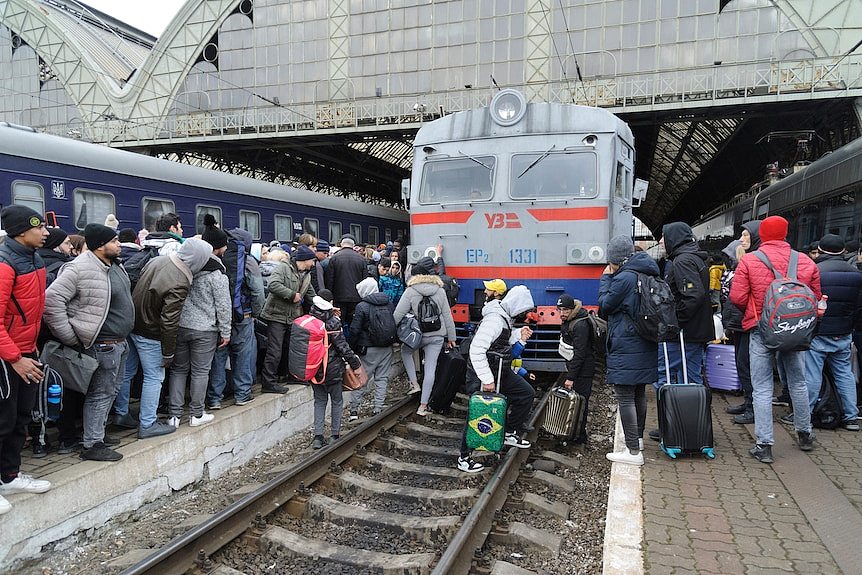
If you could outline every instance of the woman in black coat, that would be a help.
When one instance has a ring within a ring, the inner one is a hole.
[[[567,373],[563,386],[567,389],[573,389],[584,398],[584,416],[574,438],[574,443],[583,443],[587,442],[586,423],[588,408],[588,404],[592,389],[592,382],[595,372],[595,367],[593,349],[593,337],[587,310],[582,307],[582,302],[573,298],[568,294],[562,294],[558,300],[557,307],[561,320],[561,339],[563,343],[571,348],[569,357],[569,352],[565,354]]]
[[[631,238],[626,236],[615,236],[608,246],[608,264],[600,280],[599,303],[601,313],[608,318],[607,382],[613,385],[619,409],[627,450],[607,454],[607,458],[612,461],[637,465],[643,465],[642,445],[646,414],[646,403],[645,386],[653,384],[658,379],[657,362],[658,347],[656,343],[645,340],[636,331],[634,319],[639,310],[639,296],[636,290],[638,274],[658,276],[660,272],[655,261],[646,252],[635,252]]]

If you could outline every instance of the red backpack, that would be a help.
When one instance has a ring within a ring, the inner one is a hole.
[[[304,315],[294,321],[291,330],[288,363],[289,374],[300,381],[309,381],[315,384],[323,383],[326,374],[329,345],[329,335],[322,320],[310,315]],[[319,381],[314,377],[322,367],[322,374]]]

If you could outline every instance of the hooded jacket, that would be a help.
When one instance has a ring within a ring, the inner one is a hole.
[[[722,278],[722,287],[721,306],[722,322],[724,329],[732,331],[744,331],[742,327],[743,313],[741,309],[729,302],[729,295],[735,271],[735,267],[738,266],[735,249],[740,244],[740,240],[734,240],[724,251],[729,250],[733,245],[733,253],[734,269],[724,274]],[[761,243],[759,232],[760,220],[754,220],[743,224],[742,227],[749,232],[750,240],[750,245],[746,252],[746,254],[759,249]]]
[[[423,297],[430,296],[438,308],[441,316],[441,328],[436,331],[424,333],[423,336],[445,336],[448,341],[456,341],[455,325],[441,279],[434,275],[422,275],[413,275],[408,282],[408,286],[395,309],[394,319],[397,326],[407,313],[411,312],[418,317],[418,307]]]
[[[659,276],[658,265],[646,252],[636,252],[627,260],[615,274],[605,274],[601,276],[598,300],[601,313],[608,318],[607,383],[614,385],[634,385],[651,384],[658,380],[657,362],[658,345],[642,338],[636,330],[633,318],[639,312],[640,300],[636,290],[638,273],[654,276]]]
[[[374,307],[383,308],[390,314],[394,314],[394,308],[388,295],[379,291],[378,287],[373,278],[366,278],[356,287],[363,299],[356,307],[352,321],[350,325],[348,341],[352,349],[357,350],[375,346],[369,337],[370,317]]]
[[[159,248],[159,255],[167,255],[178,252],[181,246],[185,242],[182,238],[170,232],[150,232],[140,245],[145,246],[153,246]]]
[[[531,293],[525,286],[519,285],[511,288],[502,300],[493,299],[485,304],[482,309],[482,319],[477,328],[470,345],[468,365],[483,385],[496,382],[497,365],[492,366],[488,356],[489,351],[499,357],[510,352],[512,344],[520,338],[520,329],[513,329],[514,318],[535,306]],[[503,369],[509,369],[508,362],[504,359]],[[506,341],[498,341],[505,336]]]
[[[224,265],[216,255],[210,255],[209,259],[198,273],[194,275],[188,295],[183,305],[179,326],[190,330],[210,332],[218,332],[221,338],[231,338],[232,304],[229,289],[229,284]]]
[[[862,308],[862,273],[852,264],[846,261],[843,254],[839,255],[823,254],[817,258],[816,263],[819,270],[822,293],[828,296],[828,306],[825,314],[818,323],[816,336],[845,336],[852,333],[857,322]]]
[[[595,371],[592,338],[593,338],[591,326],[587,319],[589,314],[586,309],[581,308],[566,321],[561,324],[561,337],[564,342],[572,346],[573,350],[573,356],[571,360],[566,361],[567,374],[566,379],[574,382],[582,378],[592,380]]]
[[[244,246],[246,255],[245,262],[245,288],[247,288],[248,301],[243,301],[244,313],[251,313],[253,317],[259,317],[265,304],[265,296],[264,283],[260,267],[260,263],[251,254],[251,250],[253,242],[253,237],[251,233],[241,228],[235,228],[230,230],[229,234],[240,241]]]
[[[301,272],[296,265],[296,260],[292,258],[287,262],[280,262],[270,276],[268,284],[268,294],[261,316],[264,320],[289,324],[302,315],[302,300],[298,303],[294,303],[293,299],[297,293],[302,294],[302,298],[309,303],[316,294],[311,284],[310,272]]]
[[[212,246],[205,241],[195,238],[190,238],[184,242],[178,251],[169,255],[153,258],[145,267],[133,292],[133,299],[136,314],[134,334],[161,342],[162,353],[165,358],[171,358],[175,352],[176,336],[183,305],[188,295],[194,275],[202,270],[212,254]]]
[[[669,263],[665,270],[666,280],[670,287],[675,299],[677,318],[683,331],[686,343],[704,343],[714,339],[714,325],[709,294],[709,272],[707,262],[708,254],[700,249],[689,226],[682,222],[674,222],[663,226],[664,243],[668,254]]]
[[[324,273],[324,283],[332,293],[336,305],[359,302],[361,298],[356,289],[356,285],[367,277],[366,261],[364,257],[357,253],[352,249],[341,249],[329,258],[330,262]]]
[[[15,363],[25,354],[34,353],[45,304],[45,269],[43,261],[34,250],[23,245],[13,238],[7,236],[0,248],[0,309],[3,313],[3,321],[0,327],[0,358],[10,363]]]
[[[327,366],[324,380],[324,384],[341,383],[346,361],[353,370],[359,369],[361,361],[348,344],[343,332],[341,321],[332,310],[322,310],[312,305],[309,314],[323,321],[327,332],[329,332],[329,344],[327,360]],[[314,378],[319,380],[323,367],[322,365]]]

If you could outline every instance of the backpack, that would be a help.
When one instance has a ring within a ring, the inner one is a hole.
[[[443,287],[450,308],[456,305],[458,296],[460,291],[460,286],[455,278],[445,274],[439,276],[443,283]]]
[[[587,317],[579,319],[575,323],[586,320],[589,324],[591,340],[594,354],[601,357],[605,356],[607,351],[608,329],[607,321],[601,318],[595,312],[588,312]]]
[[[290,334],[290,344],[288,354],[288,370],[291,376],[301,381],[317,384],[323,383],[326,374],[329,346],[329,333],[326,329],[324,321],[311,315],[304,315],[294,320]],[[315,377],[322,366],[322,374],[319,381]]]
[[[442,326],[441,314],[439,308],[431,296],[424,296],[417,306],[417,318],[421,333],[427,333],[440,330]]]
[[[148,262],[153,259],[159,256],[159,247],[155,246],[143,246],[139,251],[127,259],[123,264],[124,269],[129,276],[132,292],[140,278],[142,272]]]
[[[245,246],[241,240],[227,232],[228,238],[227,248],[221,259],[225,268],[229,283],[229,290],[232,302],[232,316],[234,324],[241,322],[250,309],[250,297],[245,277],[247,256]]]
[[[823,371],[823,378],[820,392],[811,413],[811,426],[821,429],[835,429],[839,427],[843,419],[843,409],[840,397],[837,392],[831,371],[826,365]]]
[[[394,343],[397,339],[396,333],[397,329],[391,307],[388,305],[369,305],[368,326],[371,346],[376,347],[385,347]]]
[[[817,302],[813,292],[806,284],[797,280],[798,253],[792,249],[786,277],[775,270],[768,258],[762,251],[758,250],[753,253],[776,277],[769,285],[766,291],[758,327],[765,347],[771,350],[782,351],[798,351],[808,349],[817,325]]]
[[[637,278],[636,292],[639,299],[639,307],[634,322],[636,330],[643,339],[656,343],[674,340],[679,331],[674,298],[669,285],[663,280],[657,277],[636,272]]]

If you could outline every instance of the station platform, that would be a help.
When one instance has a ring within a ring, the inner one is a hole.
[[[800,574],[862,574],[862,433],[843,430],[816,430],[815,450],[806,453],[797,449],[794,429],[777,421],[789,408],[774,407],[776,443],[773,448],[774,464],[768,465],[753,459],[747,451],[754,445],[754,426],[734,424],[724,408],[742,400],[738,397],[713,393],[713,419],[716,459],[687,455],[673,461],[659,449],[658,443],[646,438],[644,467],[613,465],[606,539],[605,574],[650,575],[713,574],[718,575],[791,573]],[[657,427],[655,397],[648,389],[649,405],[646,431]],[[618,514],[629,499],[628,528],[619,519],[613,524],[614,508]],[[633,495],[643,504],[640,509],[631,500]],[[619,525],[616,536],[609,535],[613,525]]]

